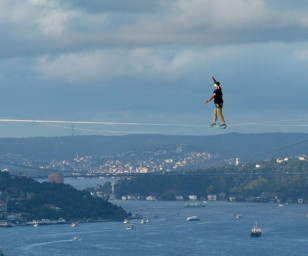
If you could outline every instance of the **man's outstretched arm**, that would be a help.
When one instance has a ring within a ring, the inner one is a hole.
[[[215,85],[217,82],[214,77],[213,75],[212,77],[212,79],[214,83]]]

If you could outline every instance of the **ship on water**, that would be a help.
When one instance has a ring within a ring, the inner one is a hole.
[[[252,237],[260,237],[262,233],[261,228],[256,224],[252,229],[250,235]]]
[[[126,226],[126,230],[133,230],[134,229],[134,225],[130,224],[129,224],[127,225]]]
[[[185,207],[206,207],[207,203],[208,202],[205,201],[201,202],[187,203],[183,206]]]
[[[200,221],[200,218],[196,216],[189,216],[191,217],[187,217],[187,221]]]
[[[15,226],[13,224],[8,221],[4,220],[0,220],[0,227],[4,227],[9,228]]]

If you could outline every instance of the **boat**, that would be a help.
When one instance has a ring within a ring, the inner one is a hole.
[[[243,218],[243,216],[239,214],[237,214],[236,217],[236,219]]]
[[[74,236],[73,239],[75,241],[79,240],[80,239],[76,236]]]
[[[129,222],[128,219],[124,219],[123,223],[126,224]]]
[[[260,237],[262,233],[261,230],[261,228],[256,224],[252,229],[250,235],[252,237]]]
[[[150,222],[150,219],[146,219],[145,222],[148,223]]]
[[[130,224],[128,224],[127,226],[126,224],[126,229],[129,230],[133,230],[134,229],[134,225]]]
[[[71,226],[74,227],[78,226],[80,224],[77,222],[72,222]]]
[[[13,224],[5,220],[1,220],[0,223],[0,227],[4,227],[9,228],[15,226]]]
[[[196,216],[189,216],[191,217],[187,217],[187,221],[201,221],[199,220],[201,219]]]
[[[38,227],[40,225],[38,223],[34,223],[33,226],[34,227]]]
[[[187,203],[183,206],[185,207],[206,207],[207,206],[207,202],[205,201],[201,202]]]
[[[140,224],[145,224],[145,220],[143,218],[140,222]]]

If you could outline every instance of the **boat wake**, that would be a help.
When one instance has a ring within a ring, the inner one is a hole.
[[[35,243],[24,246],[23,249],[28,250],[30,250],[34,248],[47,245],[60,243],[64,243],[76,241],[76,239],[72,238],[73,239],[58,240],[54,241],[50,241]]]

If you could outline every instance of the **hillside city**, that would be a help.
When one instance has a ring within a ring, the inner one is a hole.
[[[196,152],[187,150],[184,145],[178,145],[167,149],[159,149],[155,151],[131,152],[127,152],[110,155],[100,155],[102,156],[91,155],[77,156],[72,159],[54,160],[49,162],[37,160],[35,162],[13,154],[0,156],[0,164],[4,162],[9,164],[1,168],[7,170],[11,173],[16,174],[20,173],[20,169],[25,175],[30,169],[32,174],[29,176],[46,176],[52,172],[61,172],[66,176],[96,176],[129,174],[148,173],[162,173],[183,170],[194,170],[200,168],[207,168],[223,160],[217,155],[213,155],[208,152]],[[233,159],[223,162],[234,163]]]
[[[170,146],[167,148],[150,151],[117,153],[113,155],[100,155],[102,156],[91,155],[77,156],[73,159],[53,160],[49,162],[41,160],[32,161],[18,155],[10,154],[0,155],[0,160],[1,170],[8,171],[12,174],[18,174],[22,173],[28,176],[35,177],[46,177],[51,173],[57,172],[62,173],[66,176],[112,176],[130,174],[157,173],[166,173],[195,170],[200,169],[207,169],[211,167],[226,165],[232,165],[237,166],[241,164],[241,158],[234,158],[224,159],[217,154],[212,154],[209,152],[197,152],[188,150],[185,145],[181,144],[180,145]],[[277,163],[281,162],[288,161],[287,157],[277,158]],[[297,157],[300,160],[306,160],[305,156],[301,155]],[[256,163],[256,168],[262,168],[260,164]]]
[[[31,138],[1,139],[0,148],[0,170],[7,170],[12,174],[23,174],[30,177],[46,177],[51,173],[60,172],[66,176],[99,176],[146,173],[164,173],[199,170],[204,170],[213,167],[231,165],[265,159],[300,156],[307,151],[306,134],[284,133],[256,134],[242,134],[232,133],[219,136],[187,136],[149,135],[107,136],[78,136],[45,138],[41,137]]]

